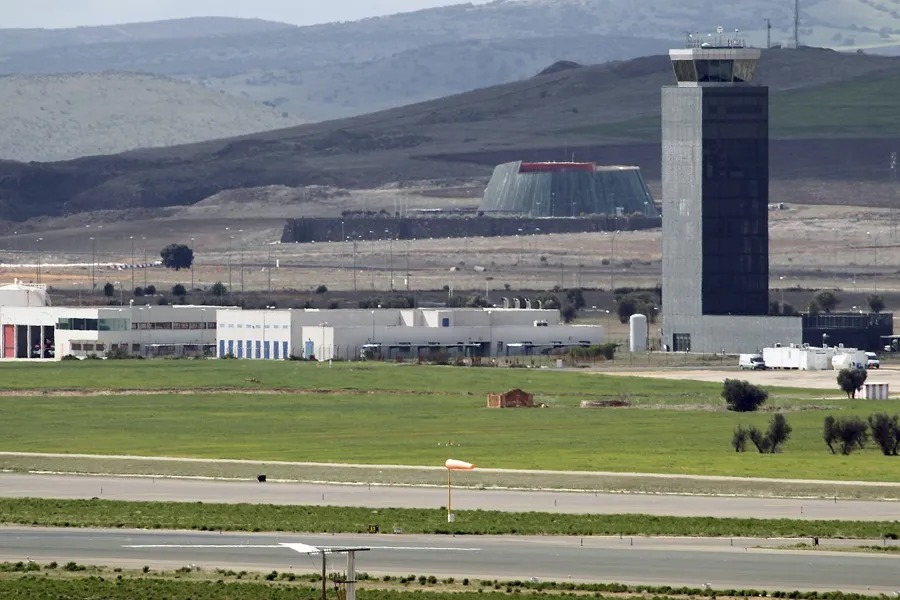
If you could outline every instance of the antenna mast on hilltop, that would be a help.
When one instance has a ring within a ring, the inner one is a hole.
[[[799,39],[799,25],[800,21],[799,4],[799,0],[795,0],[795,4],[794,33],[794,44],[795,48],[800,48]]]
[[[770,18],[766,18],[767,28],[767,40],[766,47],[767,49],[771,49],[771,31],[772,27],[771,24],[771,20]]]

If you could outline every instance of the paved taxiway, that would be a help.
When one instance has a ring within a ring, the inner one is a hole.
[[[300,542],[320,546],[365,546],[373,549],[357,556],[358,569],[372,574],[408,574],[482,578],[596,581],[701,587],[706,584],[719,589],[733,588],[868,591],[872,593],[889,593],[900,589],[900,560],[895,556],[849,553],[761,549],[752,546],[778,544],[774,541],[736,539],[519,537],[368,535],[290,535],[9,528],[0,528],[0,561],[33,560],[44,563],[54,560],[138,568],[146,564],[155,569],[172,569],[191,564],[207,568],[317,572],[320,558],[301,554],[279,544]],[[343,559],[333,556],[330,568],[343,569]]]
[[[0,473],[0,497],[84,498],[139,501],[191,501],[231,503],[287,504],[344,506],[434,508],[446,506],[447,489],[441,488],[275,483],[175,479]],[[520,512],[534,511],[579,514],[650,514],[654,515],[894,521],[900,519],[900,502],[722,497],[672,495],[611,494],[578,492],[485,490],[453,488],[453,507],[457,510],[481,509]]]

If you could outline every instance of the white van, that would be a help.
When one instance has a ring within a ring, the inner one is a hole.
[[[739,368],[742,370],[746,369],[753,370],[763,370],[767,368],[762,356],[758,354],[739,354]]]

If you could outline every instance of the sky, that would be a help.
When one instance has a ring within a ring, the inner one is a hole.
[[[116,24],[198,16],[223,16],[265,19],[303,25],[345,20],[351,20],[460,3],[464,0],[5,0],[0,16],[0,28],[53,28]],[[466,0],[476,4],[486,3],[486,0]]]

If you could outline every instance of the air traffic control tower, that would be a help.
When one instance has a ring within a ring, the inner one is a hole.
[[[686,48],[669,51],[678,85],[662,88],[662,189],[663,193],[662,342],[674,351],[750,353],[778,343],[786,345],[803,341],[800,317],[768,317],[768,88],[753,83],[761,50],[746,47],[741,39],[724,35],[721,26],[717,34],[706,37],[690,36]]]

